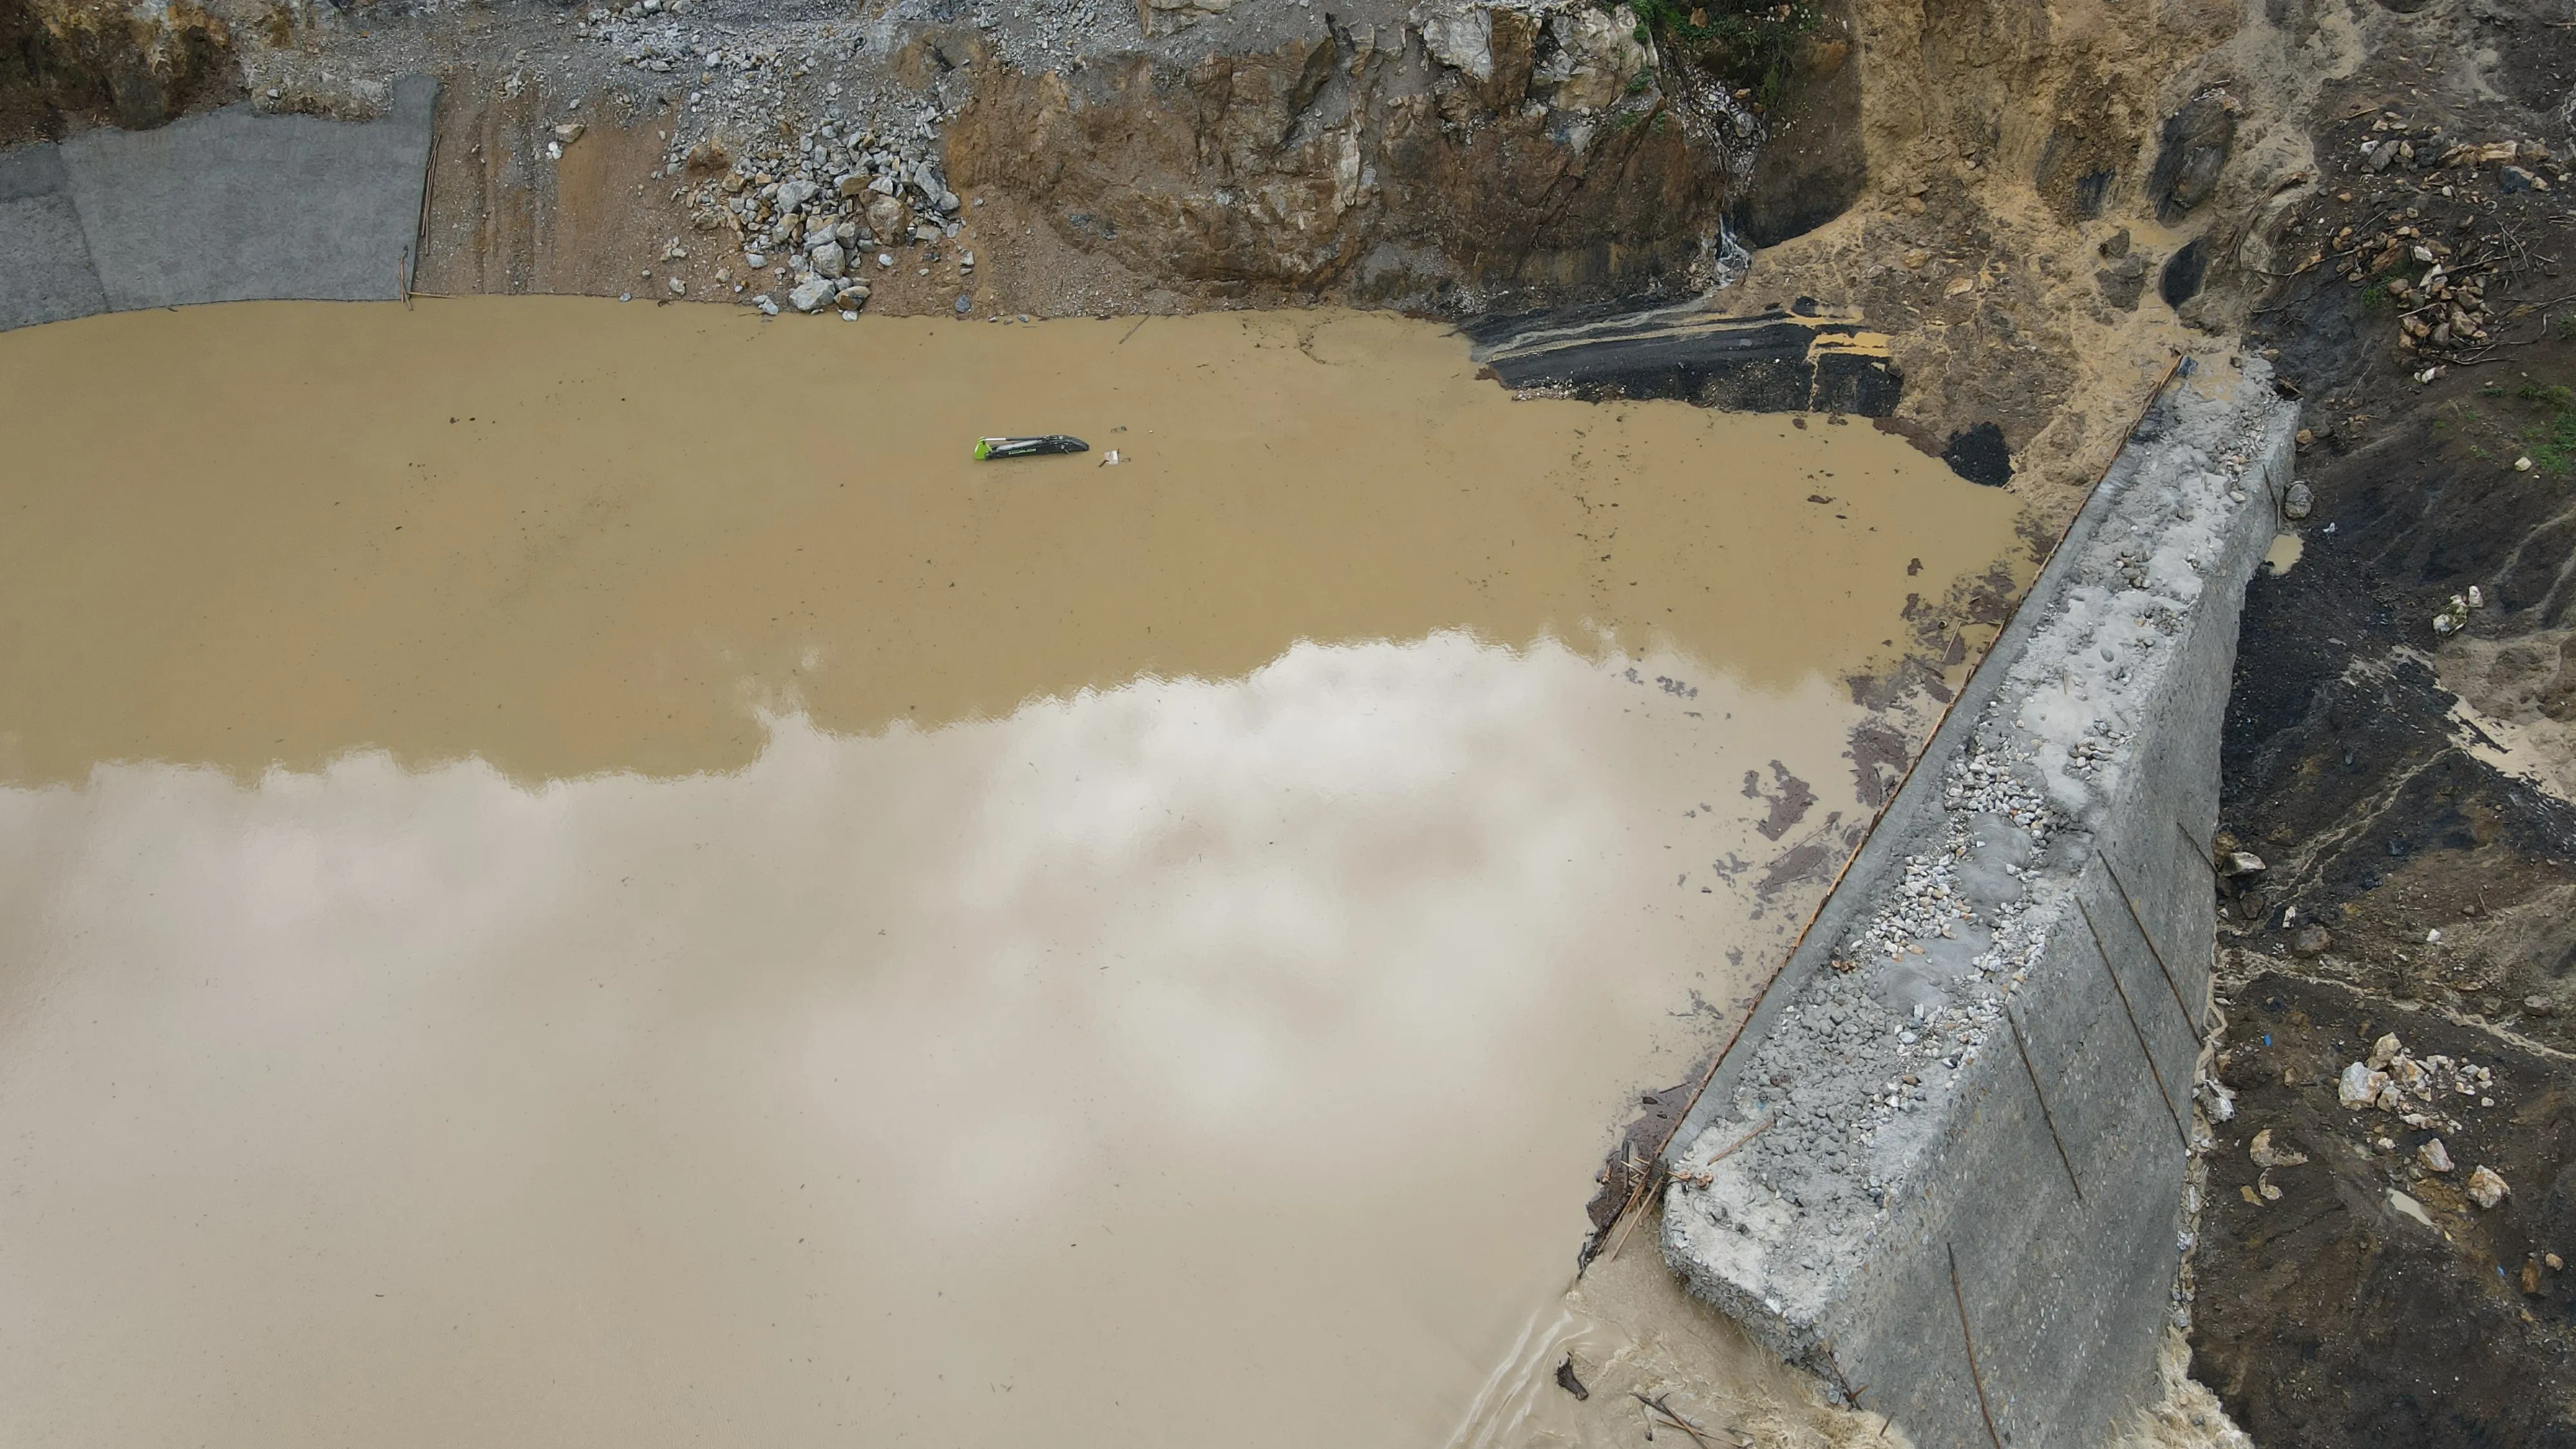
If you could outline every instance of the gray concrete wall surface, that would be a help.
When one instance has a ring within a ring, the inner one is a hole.
[[[113,310],[252,299],[382,300],[399,297],[410,281],[427,177],[436,81],[414,76],[396,86],[389,114],[367,123],[259,113],[245,103],[148,131],[92,130],[63,141],[0,152],[0,330]]]
[[[1924,1449],[2105,1443],[2150,1395],[2183,1247],[2185,1174],[2216,924],[2207,843],[2216,826],[2219,736],[2244,587],[2268,545],[2289,473],[2296,416],[2255,360],[2241,374],[2180,376],[2143,421],[1676,1135],[1665,1214],[1665,1255],[1687,1282],[1777,1352],[1894,1420]]]

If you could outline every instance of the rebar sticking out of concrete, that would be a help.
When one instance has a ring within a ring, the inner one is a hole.
[[[1966,1314],[1955,1254],[1955,1246],[1945,1242],[1951,1282],[1969,1368],[1983,1420],[1994,1449],[2002,1449],[2002,1442],[1995,1424],[1977,1360]]]
[[[2003,1008],[2014,1041],[2030,1081],[2045,1124],[2059,1155],[2078,1203],[2083,1201],[2083,1193],[2069,1153],[2060,1134],[2040,1084],[2020,1024],[2007,1003]]]
[[[2074,898],[2097,950],[2097,954],[2122,1005],[2148,1070],[2176,1128],[2179,1139],[2187,1154],[2189,1149],[2188,1132],[2173,1104],[2171,1095],[2156,1064],[2153,1052],[2108,952],[2100,932],[2079,892]]]
[[[2189,1030],[2195,1039],[2205,1034],[2202,1014],[2193,1012],[2184,1000],[2175,977],[2144,922],[2133,897],[2116,868],[2107,846],[2100,852],[2105,868],[2127,913],[2156,963]]]

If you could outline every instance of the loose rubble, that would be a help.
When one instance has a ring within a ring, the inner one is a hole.
[[[2445,365],[2472,363],[2491,355],[2503,308],[2489,297],[2504,275],[2528,265],[2524,242],[2470,208],[2474,201],[2569,186],[2570,176],[2562,158],[2535,140],[2460,138],[2436,124],[2410,122],[2393,110],[2350,122],[2349,186],[2321,197],[2315,210],[2289,220],[2282,240],[2293,243],[2303,231],[2314,237],[2293,274],[2331,263],[2334,273],[2392,319],[2396,347],[2431,364],[2418,369],[2417,382],[2430,383]]]
[[[861,310],[873,292],[871,285],[851,272],[856,254],[871,251],[881,271],[897,265],[892,248],[921,247],[925,261],[939,261],[941,244],[957,236],[962,201],[941,178],[929,126],[917,125],[910,137],[888,137],[855,121],[827,120],[803,134],[791,149],[737,160],[722,181],[701,184],[696,195],[703,225],[728,229],[741,248],[754,277],[732,284],[738,294],[756,283],[762,269],[787,288],[789,304],[801,312]],[[959,259],[960,271],[972,273],[971,253]]]
[[[2373,1110],[2393,1115],[2407,1127],[2458,1133],[2464,1129],[2452,1109],[2493,1105],[2493,1069],[2438,1054],[2419,1060],[2407,1054],[2399,1037],[2392,1033],[2379,1038],[2367,1060],[2355,1061],[2345,1067],[2337,1083],[2338,1101],[2349,1112]],[[2438,1139],[2427,1145],[2435,1156],[2446,1158]]]

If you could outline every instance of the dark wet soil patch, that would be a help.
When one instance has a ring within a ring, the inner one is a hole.
[[[2349,82],[2330,87],[2310,121],[2324,165],[2311,199],[2285,211],[2277,236],[2306,267],[2284,279],[2251,336],[2306,398],[2298,478],[2312,494],[2298,566],[2250,585],[2222,755],[2222,845],[2259,854],[2266,868],[2221,903],[2222,990],[2230,1021],[2216,1075],[2237,1093],[2237,1116],[2216,1128],[2196,1271],[2194,1371],[2264,1447],[2576,1445],[2568,1356],[2576,1347],[2576,1296],[2563,1265],[2576,1250],[2576,985],[2576,809],[2537,772],[2507,771],[2477,709],[2563,723],[2571,681],[2566,561],[2576,540],[2576,473],[2549,451],[2557,389],[2576,375],[2566,249],[2531,193],[2511,189],[2500,164],[2438,163],[2464,145],[2532,134],[2538,98],[2429,97],[2380,56]],[[2341,1103],[2339,1075],[2392,1031],[2416,1057],[2440,1054],[2492,1070],[2493,1091],[2444,1106],[2453,1123]],[[2428,291],[2419,246],[2480,270],[2479,315],[2442,337],[2408,331],[2407,290]],[[2491,1210],[2472,1204],[2465,1180],[2480,1165],[2501,1175],[2511,1193]],[[2436,1172],[2418,1154],[2438,1135],[2454,1169]],[[2269,1130],[2274,1168],[2253,1159],[2255,1135]],[[2521,676],[2485,663],[2529,657]],[[2361,140],[2387,147],[2374,169]]]
[[[2238,987],[2230,1002],[2232,1029],[2218,1075],[2236,1094],[2237,1116],[2218,1128],[2202,1230],[2195,1372],[2218,1392],[2234,1419],[2267,1449],[2309,1445],[2552,1446],[2576,1444],[2567,1413],[2568,1362],[2576,1343],[2576,1282],[2564,1265],[2576,1248],[2576,1104],[2567,1060],[2515,1048],[2488,1031],[2328,983],[2267,971]],[[2448,1123],[2410,1126],[2389,1111],[2340,1105],[2337,1079],[2388,1033],[2415,1057],[2446,1056],[2490,1071],[2493,1085],[2476,1098],[2445,1093]],[[2467,1182],[2480,1167],[2501,1175],[2511,1191],[2491,1210],[2473,1203]],[[2420,1155],[2438,1139],[2452,1169],[2432,1171]]]

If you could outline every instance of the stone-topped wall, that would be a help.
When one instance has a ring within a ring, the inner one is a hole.
[[[2296,414],[2255,361],[2241,378],[2181,377],[2139,428],[1676,1136],[1664,1246],[1679,1273],[1773,1349],[1894,1419],[1921,1446],[1988,1445],[1987,1416],[2006,1445],[2096,1444],[2151,1395],[2179,1260],[2192,1097],[2207,1009],[2214,914],[2207,844],[2216,822],[2218,740],[2244,586],[2272,537],[2277,492],[2287,487]]]

